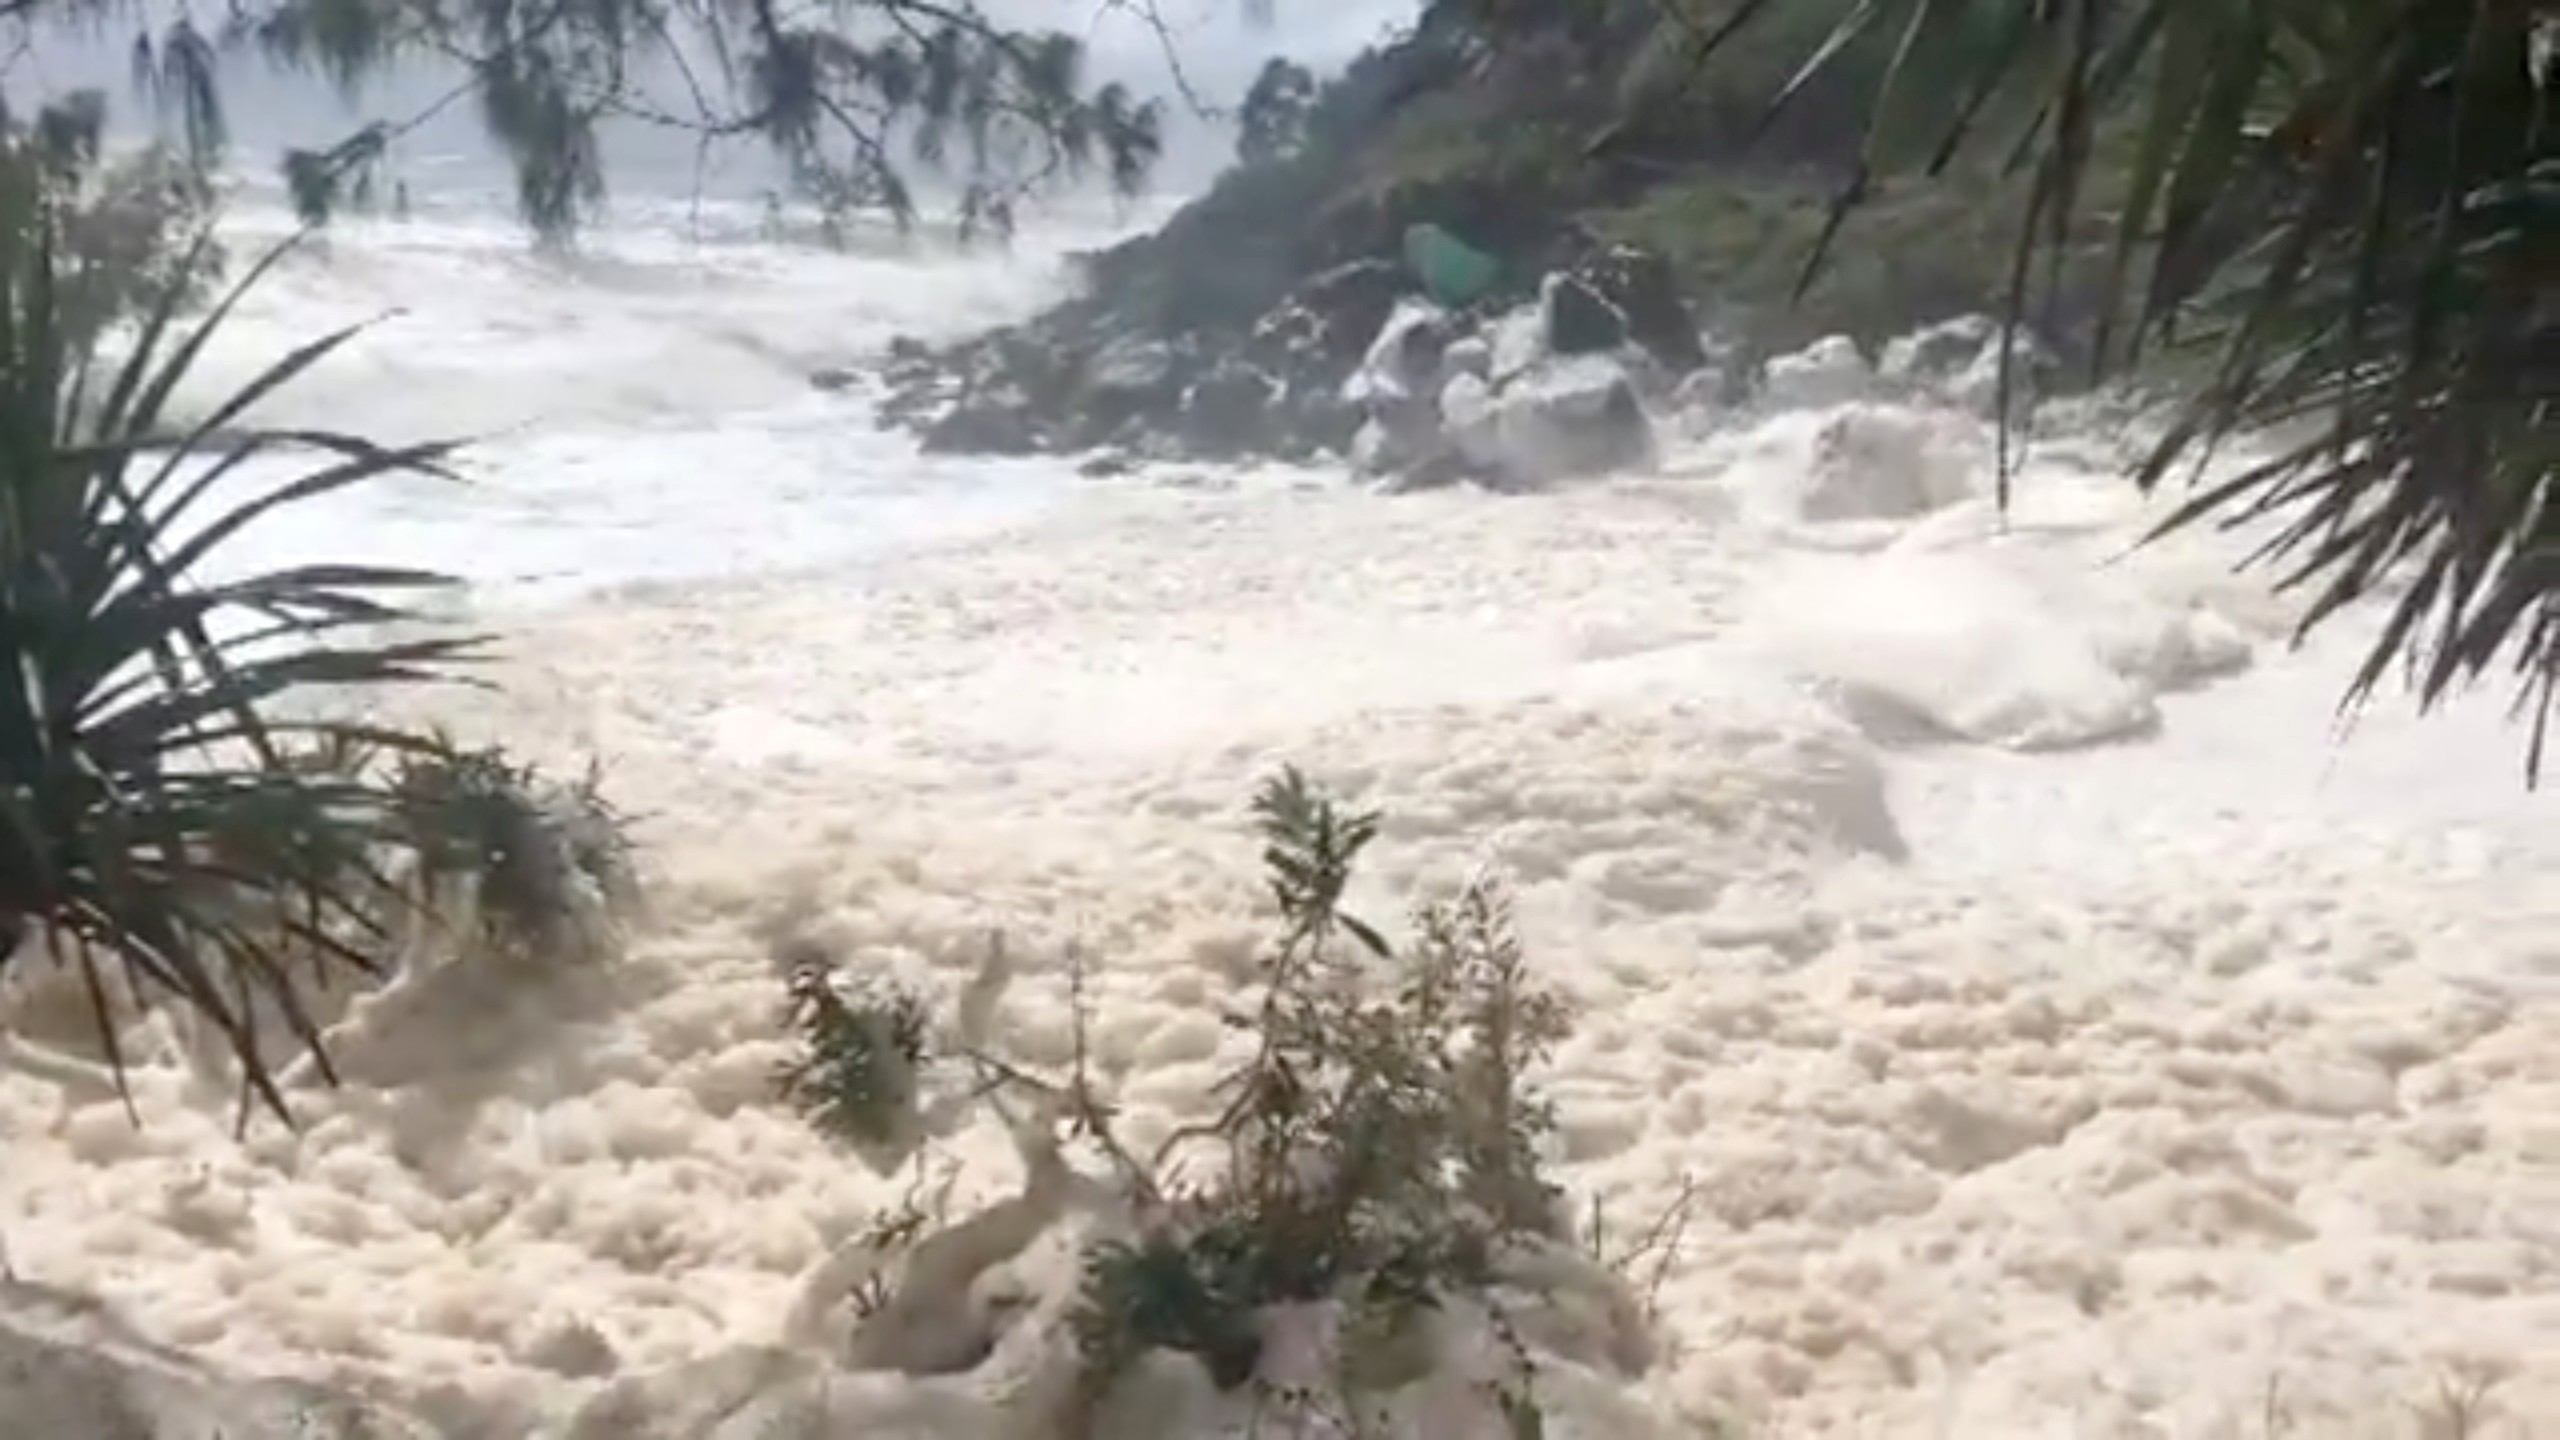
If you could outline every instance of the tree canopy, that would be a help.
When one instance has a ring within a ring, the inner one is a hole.
[[[1003,25],[973,0],[834,0],[815,6],[780,0],[227,0],[218,15],[182,5],[174,16],[129,0],[7,0],[0,17],[27,38],[54,27],[131,31],[132,65],[171,141],[201,167],[223,160],[229,141],[222,62],[243,55],[326,80],[351,98],[391,71],[429,69],[452,77],[448,89],[422,112],[382,117],[344,136],[320,136],[284,155],[283,170],[297,207],[312,221],[371,196],[391,142],[435,113],[469,104],[512,164],[520,214],[545,239],[570,238],[606,193],[598,128],[614,121],[662,127],[707,147],[742,141],[769,146],[798,194],[834,217],[867,210],[905,221],[915,217],[918,166],[956,180],[961,224],[1003,227],[1022,193],[1046,182],[1098,173],[1123,190],[1135,188],[1163,148],[1164,104],[1117,82],[1093,83],[1083,42],[1063,31]]]

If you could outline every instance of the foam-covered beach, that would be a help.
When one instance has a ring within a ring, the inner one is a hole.
[[[1540,1083],[1558,1104],[1556,1175],[1620,1231],[1688,1205],[1677,1251],[1648,1284],[1660,1353],[1634,1393],[1683,1433],[1787,1436],[2422,1436],[2445,1387],[2485,1383],[2513,1435],[2560,1424],[2560,845],[2496,693],[2421,720],[2392,692],[2342,733],[2334,710],[2371,619],[2352,615],[2293,652],[2292,609],[2206,537],[2134,550],[2148,514],[2115,473],[2121,435],[2095,411],[2048,413],[2005,523],[1991,503],[1993,443],[1979,419],[1928,403],[1678,415],[1654,471],[1524,496],[1369,493],[1325,470],[1177,468],[1094,482],[1055,462],[922,461],[845,396],[806,395],[802,363],[935,314],[957,327],[1037,297],[1034,266],[646,253],[520,290],[501,242],[389,232],[295,263],[275,332],[369,307],[433,270],[444,288],[306,403],[399,429],[478,414],[467,487],[396,494],[273,545],[353,544],[452,566],[483,582],[480,617],[504,636],[497,689],[421,701],[457,728],[569,766],[594,758],[643,839],[653,907],[629,957],[579,985],[493,994],[345,1057],[348,1085],[304,1097],[305,1129],[230,1138],[231,1109],[146,1068],[138,1129],[114,1103],[0,1075],[0,1232],[20,1276],[103,1295],[150,1337],[241,1366],[535,1398],[576,1391],[557,1337],[589,1326],[627,1372],[676,1363],[773,1330],[800,1273],[910,1185],[829,1148],[770,1098],[783,1043],[770,938],[793,930],[946,997],[963,988],[997,930],[1026,961],[997,1024],[1008,1054],[1066,1059],[1068,946],[1087,956],[1096,1064],[1139,1139],[1197,1117],[1230,1046],[1219,1013],[1250,976],[1258,886],[1241,810],[1255,780],[1289,761],[1388,816],[1363,904],[1382,916],[1490,865],[1511,880],[1538,973],[1573,1002],[1578,1027]],[[941,1147],[963,1206],[1006,1193],[1018,1169],[991,1124]]]

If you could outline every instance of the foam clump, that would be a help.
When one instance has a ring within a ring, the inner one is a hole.
[[[1864,406],[1847,408],[1825,420],[1818,434],[1799,503],[1804,520],[1910,519],[1972,498],[1982,452],[1974,429],[1948,416],[1919,410]]]
[[[2021,750],[2064,748],[2143,734],[2158,724],[2158,695],[2247,662],[2248,647],[2233,628],[2204,612],[2143,603],[2119,587],[2022,549],[1978,555],[1897,549],[1855,561],[1806,559],[1757,601],[1755,624],[1778,662],[1837,689],[1871,723],[1892,724],[1894,717],[1964,739]]]
[[[1759,392],[1760,404],[1771,410],[1819,409],[1874,397],[1877,372],[1851,338],[1836,335],[1823,338],[1802,350],[1773,357],[1763,367]]]

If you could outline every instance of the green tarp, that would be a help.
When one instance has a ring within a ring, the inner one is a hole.
[[[1404,258],[1432,300],[1450,309],[1465,306],[1490,289],[1500,274],[1497,260],[1469,246],[1435,224],[1425,222],[1409,226],[1404,235]]]

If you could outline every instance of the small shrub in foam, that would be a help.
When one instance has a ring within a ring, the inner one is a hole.
[[[857,1355],[912,1371],[969,1368],[996,1343],[992,1334],[916,1333],[968,1321],[954,1299],[1061,1215],[1068,1186],[1054,1133],[1083,1142],[1104,1170],[1113,1219],[1085,1232],[1076,1295],[1052,1321],[1075,1356],[1075,1379],[1059,1410],[1068,1433],[1095,1433],[1121,1385],[1172,1353],[1197,1365],[1217,1392],[1349,1434],[1366,1432],[1422,1381],[1459,1369],[1485,1433],[1544,1434],[1535,1359],[1501,1300],[1524,1271],[1577,1262],[1610,1303],[1625,1369],[1643,1364],[1634,1307],[1573,1245],[1560,1191],[1541,1174],[1539,1151],[1552,1119],[1524,1076],[1566,1032],[1563,1008],[1531,982],[1502,891],[1487,879],[1421,914],[1402,946],[1342,908],[1345,889],[1380,820],[1344,810],[1291,771],[1261,788],[1253,806],[1278,929],[1261,958],[1262,994],[1228,1022],[1251,1037],[1250,1053],[1221,1077],[1214,1113],[1140,1158],[1113,1133],[1111,1111],[1088,1082],[1080,969],[1074,1057],[1063,1076],[1040,1077],[984,1048],[989,1014],[1006,970],[1000,947],[947,1032],[928,1039],[925,1006],[898,989],[842,983],[805,947],[789,957],[798,1052],[778,1077],[781,1093],[814,1125],[883,1166],[915,1159],[956,1101],[1006,1109],[1031,1172],[1023,1197],[936,1231],[919,1220],[875,1227],[906,1255],[903,1277],[882,1285],[879,1235],[856,1244],[871,1256],[803,1299],[804,1312],[852,1301]],[[956,1095],[937,1102],[928,1072],[947,1061],[965,1078]]]

